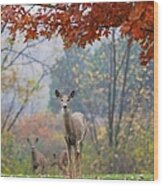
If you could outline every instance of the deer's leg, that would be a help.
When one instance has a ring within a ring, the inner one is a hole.
[[[78,156],[77,147],[75,145],[75,177],[78,177],[78,167],[79,169],[78,164]]]
[[[65,167],[65,175],[68,176],[68,169],[69,168]]]
[[[43,165],[42,168],[42,174],[45,175],[47,174],[47,169],[46,165]]]
[[[35,169],[33,165],[32,168],[32,173],[35,174]]]
[[[75,147],[75,161],[76,173],[77,177],[81,177],[81,155],[82,147],[82,143],[79,143],[78,146]]]
[[[36,169],[35,167],[35,174],[38,176],[40,176],[42,172],[42,169],[39,165]]]
[[[72,150],[71,145],[70,145],[67,137],[65,137],[65,139],[67,146],[68,150],[68,154],[69,166],[68,164],[69,168],[69,174],[70,178],[73,178],[73,174],[72,165]]]
[[[67,176],[67,171],[66,167],[63,166],[62,169],[63,175],[66,176]]]
[[[38,174],[38,172],[39,164],[37,162],[33,161],[32,164],[32,168],[33,174]]]
[[[36,167],[37,166],[33,166],[32,169],[33,174],[36,175],[38,174],[38,166]]]
[[[62,173],[64,176],[64,168],[62,164],[63,163],[58,162],[58,167],[59,169]]]
[[[82,152],[83,144],[84,143],[80,142],[80,153],[78,158],[79,170],[79,175],[82,176],[82,162],[81,164],[82,158]]]
[[[81,145],[80,149],[81,147],[80,154],[80,174],[82,177],[82,153],[83,147],[83,143],[81,141],[80,147]]]
[[[73,171],[72,158],[72,149],[70,145],[68,145],[68,149],[69,163],[69,170],[70,178],[73,178]]]
[[[44,175],[46,171],[45,172],[45,167],[43,166],[41,170],[41,174]]]
[[[66,164],[62,165],[62,169],[64,176],[66,176],[67,178],[68,174],[68,164],[64,165]]]
[[[75,150],[75,173],[76,175],[74,176],[79,177],[81,176],[80,167],[81,166],[80,163],[81,165],[80,161],[81,155],[78,151]]]

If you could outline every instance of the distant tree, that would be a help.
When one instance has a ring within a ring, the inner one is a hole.
[[[92,124],[92,135],[95,141],[96,145],[99,144],[96,129],[96,118],[100,117],[103,118],[108,118],[108,122],[106,122],[106,127],[108,135],[108,140],[110,145],[118,146],[119,142],[119,134],[123,128],[124,116],[128,111],[128,117],[130,121],[127,121],[128,125],[128,129],[130,129],[135,116],[140,108],[153,108],[153,91],[151,91],[153,86],[153,67],[152,63],[142,68],[137,61],[139,60],[138,55],[140,48],[136,43],[129,44],[129,40],[120,36],[118,31],[114,30],[112,32],[112,37],[107,40],[103,39],[100,43],[93,46],[93,50],[91,47],[85,49],[81,49],[74,46],[66,50],[64,57],[58,60],[58,65],[51,75],[52,81],[50,88],[51,98],[50,96],[49,105],[53,111],[58,112],[58,101],[54,97],[54,89],[59,88],[64,92],[68,93],[72,89],[76,89],[77,95],[72,104],[72,109],[84,112],[88,119]],[[147,98],[148,102],[145,101]],[[147,106],[148,103],[150,107]]]
[[[1,99],[3,107],[2,108],[2,126],[1,124],[2,134],[5,130],[10,131],[16,123],[18,119],[22,116],[25,109],[35,95],[41,87],[41,83],[43,79],[49,72],[49,65],[45,65],[42,61],[37,59],[28,54],[30,48],[37,46],[45,40],[42,40],[29,42],[23,45],[23,44],[18,43],[18,39],[14,41],[10,39],[8,34],[4,32],[2,35],[2,48],[1,52],[2,60],[1,64],[2,92],[2,97]],[[37,73],[37,77],[31,74],[31,76],[25,75],[23,69],[25,69],[25,73],[29,72],[28,69],[31,73],[31,66],[34,62],[37,66],[41,67],[39,73]]]

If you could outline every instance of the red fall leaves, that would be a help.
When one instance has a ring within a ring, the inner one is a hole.
[[[154,54],[154,2],[136,2],[92,3],[71,3],[59,4],[31,5],[27,6],[19,5],[6,5],[2,6],[1,14],[2,18],[1,22],[2,28],[1,33],[5,27],[8,28],[13,39],[15,40],[16,34],[23,33],[24,35],[24,42],[31,40],[36,39],[41,36],[50,39],[54,34],[61,35],[64,42],[65,47],[71,47],[73,43],[77,44],[80,47],[84,47],[88,44],[92,44],[95,40],[99,40],[103,37],[108,37],[110,32],[112,28],[118,28],[123,36],[129,36],[131,40],[135,40],[139,42],[142,49],[140,56],[140,62],[145,65],[153,58]]]

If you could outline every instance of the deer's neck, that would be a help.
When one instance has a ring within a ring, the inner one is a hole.
[[[67,135],[71,135],[72,133],[72,127],[71,114],[70,110],[66,109],[64,110],[63,111],[63,117],[65,129]]]
[[[33,162],[36,161],[37,154],[36,156],[37,153],[36,150],[33,150],[32,153],[32,158]]]

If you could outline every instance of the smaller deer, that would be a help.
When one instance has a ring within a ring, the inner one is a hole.
[[[53,154],[54,160],[54,162],[50,165],[53,166],[57,165],[60,170],[62,171],[63,175],[67,176],[68,174],[68,154],[66,150],[63,151],[57,155],[56,154],[56,153]]]
[[[33,145],[31,141],[28,137],[27,139],[27,143],[28,142],[31,148],[32,158],[32,165],[33,173],[35,174],[39,173],[44,174],[46,172],[47,162],[47,161],[44,155],[36,149],[35,145],[39,140],[39,138],[36,138],[34,143]]]

